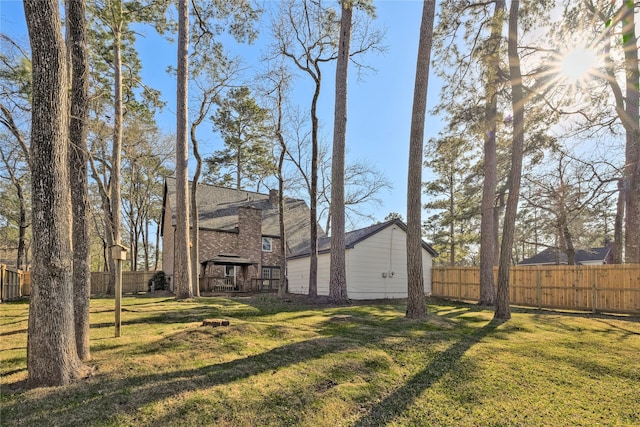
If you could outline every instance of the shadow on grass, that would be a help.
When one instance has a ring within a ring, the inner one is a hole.
[[[172,308],[149,311],[137,311],[129,309],[123,309],[121,325],[126,325],[166,323],[172,323],[170,324],[199,322],[209,317],[216,316],[226,316],[210,306],[204,305],[198,305],[181,309]],[[91,329],[115,327],[112,321],[107,322],[95,322],[90,325]]]
[[[598,321],[608,326],[610,328],[606,330],[603,332],[607,333],[611,331],[616,331],[622,335],[624,339],[625,338],[636,335],[640,335],[640,332],[631,330],[612,323],[608,321],[602,319],[598,319]]]
[[[7,336],[19,334],[25,334],[27,333],[27,329],[25,327],[24,329],[20,329],[6,332],[0,332],[0,336]]]
[[[406,411],[419,395],[430,387],[451,370],[462,356],[474,345],[493,332],[494,330],[505,321],[493,319],[486,325],[460,340],[445,351],[436,355],[433,360],[427,367],[412,378],[403,386],[390,395],[380,403],[370,409],[369,413],[358,420],[354,426],[373,426],[384,425]]]
[[[185,392],[227,384],[252,376],[275,371],[299,363],[319,358],[331,353],[347,350],[360,344],[340,337],[322,337],[285,345],[262,353],[223,363],[214,364],[199,368],[122,378],[113,380],[98,376],[65,388],[52,388],[32,399],[19,399],[3,407],[3,421],[10,423],[19,421],[25,425],[57,425],[69,422],[75,425],[87,425],[109,420],[110,414],[129,413],[148,404]],[[22,392],[21,383],[8,384],[9,394]],[[91,411],[85,411],[83,405],[73,403],[79,401],[90,403]]]

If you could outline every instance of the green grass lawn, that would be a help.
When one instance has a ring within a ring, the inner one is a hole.
[[[405,320],[403,302],[386,302],[339,307],[307,304],[301,301],[283,302],[269,295],[246,298],[202,298],[182,303],[170,298],[123,298],[122,337],[113,338],[114,300],[94,298],[91,302],[91,347],[94,376],[64,388],[21,389],[26,376],[26,337],[28,306],[26,302],[0,304],[0,426],[76,425],[81,426],[198,426],[446,426],[640,426],[640,321],[637,317],[590,315],[515,309],[511,320],[504,323],[492,321],[492,312],[476,306],[429,300],[429,318],[424,321]],[[230,319],[230,326],[217,328],[200,326],[204,318]],[[338,315],[351,315],[346,320],[333,318]]]

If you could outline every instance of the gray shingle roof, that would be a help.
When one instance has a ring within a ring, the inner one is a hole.
[[[277,205],[272,205],[269,201],[269,195],[260,193],[198,183],[199,228],[226,231],[236,231],[238,224],[238,207],[252,207],[262,210],[262,236],[279,236],[279,217]],[[310,213],[309,209],[303,200],[285,197],[285,220],[286,238],[290,252],[295,253],[309,247],[309,235]],[[176,179],[167,177],[166,182],[165,195],[169,200],[170,206],[175,207]],[[175,225],[175,209],[172,209],[172,224]],[[324,237],[324,233],[319,226],[319,234]]]
[[[345,249],[351,249],[358,243],[392,225],[397,225],[406,233],[407,229],[405,223],[398,219],[393,219],[388,221],[376,224],[360,229],[355,230],[345,233]],[[331,248],[331,237],[323,237],[318,240],[318,253],[323,253],[330,252]],[[434,257],[438,255],[438,254],[430,245],[423,241],[422,244],[423,248],[429,252]],[[307,256],[311,253],[308,247],[297,253],[293,253],[292,257],[298,257]]]
[[[530,258],[523,260],[518,265],[554,264],[567,264],[568,260],[566,253],[556,248],[547,248]],[[610,250],[608,247],[601,247],[599,248],[593,248],[585,250],[577,250],[575,256],[577,265],[588,261],[604,261],[606,258]]]

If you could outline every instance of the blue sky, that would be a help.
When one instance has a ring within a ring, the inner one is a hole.
[[[369,213],[380,221],[390,212],[397,212],[406,218],[406,190],[409,135],[419,29],[422,9],[422,0],[386,0],[374,2],[377,8],[377,24],[386,29],[386,53],[380,56],[368,55],[366,63],[376,69],[376,73],[368,73],[363,81],[358,81],[355,69],[351,66],[348,93],[347,158],[368,162],[383,172],[393,185],[393,189],[380,195],[382,206],[368,209]],[[159,125],[167,134],[175,131],[175,79],[164,71],[176,61],[176,45],[167,43],[148,28],[137,42],[143,65],[142,77],[146,84],[160,90],[167,105],[158,118]],[[319,115],[322,135],[330,144],[333,126],[334,78],[335,70],[333,64],[324,70],[322,91],[319,103]],[[0,31],[18,39],[27,40],[21,1],[13,0],[1,0],[0,5]],[[254,46],[241,48],[237,54],[242,55],[247,64],[258,63],[268,39],[268,17],[264,16],[261,37]],[[223,144],[218,135],[212,132],[210,124],[203,124],[202,150],[206,154],[221,148]],[[432,108],[440,95],[440,82],[431,74],[427,107]],[[310,96],[304,83],[304,77],[300,77],[293,89],[303,105],[308,106]],[[442,125],[437,118],[427,116],[425,140],[436,135]]]

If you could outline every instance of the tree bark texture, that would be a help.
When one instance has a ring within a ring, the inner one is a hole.
[[[121,173],[123,126],[122,68],[121,47],[122,13],[122,0],[116,0],[116,11],[119,19],[112,29],[114,41],[113,46],[114,94],[114,118],[111,159],[111,172],[108,185],[109,193],[109,220],[112,234],[109,248],[113,245],[122,244],[121,217]],[[115,262],[111,255],[110,248],[107,253],[109,259],[110,273],[108,291],[109,295],[115,293],[115,283],[116,279],[115,270]]]
[[[86,48],[87,44],[86,35],[85,6],[84,1],[67,0],[67,26],[71,64],[71,110],[69,137],[71,144],[69,155],[71,195],[73,214],[72,238],[73,244],[73,280],[75,333],[78,356],[82,360],[90,360],[89,321],[89,309],[91,276],[90,265],[90,227],[89,218],[90,206],[88,190],[88,169],[87,123],[89,104],[88,56]]]
[[[121,169],[122,149],[123,127],[122,123],[123,119],[122,74],[121,43],[121,37],[120,26],[118,25],[114,32],[113,54],[114,58],[113,66],[114,70],[114,124],[112,148],[112,159],[110,183],[109,182],[110,194],[111,224],[113,236],[113,240],[112,244],[121,244]],[[122,14],[122,5],[120,1],[118,3],[120,8],[119,13]]]
[[[191,248],[191,269],[192,291],[194,297],[200,297],[199,280],[199,210],[197,201],[198,185],[202,164],[202,159],[199,150],[199,145],[197,140],[196,131],[197,125],[194,123],[191,128],[191,138],[196,165],[191,188],[191,228],[190,237],[192,245]]]
[[[479,305],[493,305],[495,297],[494,276],[494,268],[497,248],[495,231],[497,227],[495,216],[496,190],[497,180],[497,154],[496,141],[497,119],[497,95],[500,78],[498,73],[500,64],[499,58],[502,34],[504,7],[504,1],[498,0],[495,4],[494,14],[491,20],[491,30],[488,43],[488,53],[484,60],[487,79],[485,85],[485,129],[484,152],[484,176],[481,206],[480,272],[480,294]]]
[[[511,262],[511,254],[513,245],[517,208],[520,190],[523,154],[524,140],[524,113],[525,103],[518,50],[518,22],[519,0],[512,0],[509,13],[508,53],[510,76],[512,91],[513,127],[513,136],[511,166],[509,178],[509,187],[503,227],[502,240],[500,253],[496,301],[494,318],[506,320],[511,317],[510,306],[509,286]]]
[[[28,227],[27,218],[27,209],[26,202],[22,188],[22,185],[16,186],[18,201],[19,199],[19,231],[17,252],[16,265],[17,269],[25,269],[26,265],[26,231]]]
[[[625,59],[626,83],[626,100],[625,111],[619,111],[626,134],[626,159],[624,171],[626,204],[625,215],[625,263],[640,263],[640,113],[639,109],[640,91],[640,76],[638,52],[638,40],[635,31],[635,24],[636,15],[633,10],[637,6],[632,2],[624,1],[622,6],[623,10],[622,24],[623,44]]]
[[[189,36],[188,0],[179,0],[178,5],[179,26],[177,72],[177,104],[176,113],[177,117],[176,160],[176,200],[175,275],[174,279],[176,298],[181,299],[191,298],[193,294],[192,290],[189,239],[188,168],[188,57]]]
[[[312,130],[312,149],[311,172],[310,207],[310,263],[309,286],[308,295],[316,298],[317,294],[318,242],[317,207],[318,191],[318,167],[319,145],[318,137],[319,127],[317,113],[317,103],[320,95],[321,79],[321,74],[319,66],[315,64],[317,74],[315,78],[315,88],[311,106]]]
[[[625,199],[624,180],[620,179],[618,182],[618,194],[616,206],[616,213],[614,225],[614,249],[613,264],[621,264],[623,260],[624,236],[623,224],[624,222]]]
[[[332,159],[331,198],[330,215],[332,224],[330,264],[330,282],[329,297],[336,302],[344,302],[348,301],[345,258],[345,203],[344,196],[346,135],[347,113],[347,89],[352,17],[352,9],[351,0],[341,0],[341,21],[338,58],[337,57],[336,76],[334,122],[333,146]]]
[[[423,148],[430,61],[432,44],[435,9],[435,1],[429,0],[424,0],[420,32],[414,92],[410,136],[407,197],[407,238],[406,242],[407,256],[408,294],[406,318],[418,319],[426,317],[426,307],[422,261],[422,237],[421,210]]]
[[[286,269],[287,264],[286,260],[287,250],[285,220],[284,191],[284,179],[282,172],[284,162],[286,153],[286,148],[280,131],[277,132],[281,141],[282,148],[279,156],[278,169],[278,182],[279,186],[278,201],[279,220],[280,248],[280,281],[278,289],[278,295],[280,298],[284,298],[288,291]]]
[[[288,283],[286,271],[287,263],[287,246],[285,220],[284,190],[285,186],[283,172],[284,161],[287,153],[287,149],[284,137],[282,132],[284,95],[285,77],[283,76],[279,81],[277,87],[277,96],[276,107],[277,111],[276,128],[276,136],[280,145],[280,152],[278,164],[278,205],[279,219],[280,249],[280,281],[278,289],[278,296],[283,299],[288,292]]]
[[[32,282],[28,326],[27,358],[28,380],[32,386],[58,386],[67,384],[83,375],[84,367],[77,354],[74,330],[71,230],[71,201],[68,164],[68,125],[69,121],[68,82],[65,44],[63,39],[58,1],[54,0],[44,0],[36,2],[24,1],[25,15],[31,43],[32,57],[32,109],[31,154],[33,214],[33,257]]]

